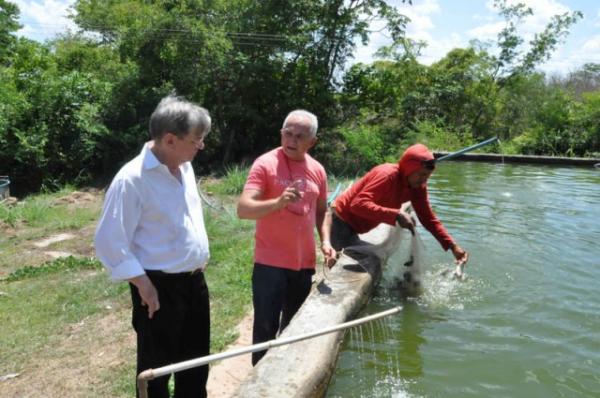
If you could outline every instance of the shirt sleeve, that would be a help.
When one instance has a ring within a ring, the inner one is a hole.
[[[104,265],[111,273],[112,280],[126,280],[146,273],[142,266],[131,250],[131,246],[134,234],[141,216],[142,209],[138,193],[132,185],[120,179],[113,182],[107,192],[102,216],[97,226],[95,238],[95,247],[97,256]]]
[[[381,173],[371,172],[370,175],[366,176],[367,180],[363,188],[358,192],[349,205],[350,213],[367,220],[376,221],[377,223],[384,222],[390,225],[395,225],[397,216],[399,209],[394,209],[378,205],[379,198],[386,193],[389,186],[389,175],[385,173]]]
[[[244,190],[256,190],[260,191],[264,193],[266,190],[266,183],[267,179],[266,177],[267,173],[265,165],[259,159],[255,161],[250,170],[245,184],[244,186]]]
[[[432,209],[429,202],[428,196],[428,192],[426,188],[418,188],[411,191],[411,203],[421,223],[438,241],[445,251],[453,244],[453,239],[447,231]]]

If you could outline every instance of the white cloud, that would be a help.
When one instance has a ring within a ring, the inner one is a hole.
[[[416,40],[423,40],[430,41],[432,38],[430,31],[432,31],[435,27],[431,19],[431,15],[441,12],[440,6],[438,0],[425,0],[422,2],[416,2],[411,5],[402,3],[397,6],[400,13],[407,16],[411,20],[407,26],[407,35]]]
[[[452,21],[438,19],[440,15],[445,15],[446,9],[452,7],[455,0],[413,1],[413,5],[405,4],[399,0],[387,1],[413,20],[407,26],[407,37],[416,40],[424,40],[429,44],[423,51],[419,61],[425,64],[430,64],[445,56],[452,48],[468,46],[470,40],[475,39],[493,44],[487,49],[493,53],[499,50],[492,45],[497,41],[497,35],[505,26],[504,20],[493,7],[493,0],[488,0],[472,7],[472,13],[463,15],[464,20]],[[510,5],[520,2],[532,8],[533,15],[526,18],[519,24],[517,34],[524,39],[524,47],[520,50],[527,51],[529,42],[534,38],[534,34],[541,33],[554,15],[560,15],[582,8],[587,19],[579,22],[571,29],[563,44],[558,45],[550,60],[538,67],[547,73],[564,73],[576,69],[586,62],[600,62],[600,49],[596,33],[600,24],[600,9],[595,5],[583,5],[572,0],[507,0]],[[389,44],[389,39],[380,34],[374,33],[371,37],[371,44],[367,47],[359,47],[356,52],[356,61],[368,63],[372,61],[372,55],[379,46]],[[434,26],[438,24],[452,23],[454,34],[441,34],[437,31],[441,28],[448,32],[447,26]]]
[[[546,26],[554,15],[567,13],[572,11],[570,8],[555,0],[508,0],[508,5],[515,5],[518,3],[522,3],[531,8],[534,15],[527,16],[518,27],[518,32],[524,39],[527,42],[533,39],[535,33],[541,32]],[[504,21],[501,17],[497,15],[494,22],[491,22],[472,29],[467,33],[472,38],[477,38],[481,40],[486,40],[495,39],[498,33],[505,25]],[[486,8],[492,13],[497,14],[498,10],[493,7],[493,1],[487,1]]]
[[[598,56],[595,58],[600,58],[600,35],[596,35],[591,38],[587,40],[584,44],[581,49],[581,53],[589,55],[595,54]]]
[[[435,27],[430,15],[441,12],[439,0],[425,0],[417,2],[413,2],[413,5],[403,3],[397,0],[395,1],[388,1],[389,5],[395,6],[400,13],[410,18],[410,22],[406,25],[406,36],[414,40],[423,40],[430,44],[435,40],[431,33]],[[377,20],[371,24],[370,29],[373,33],[367,46],[363,46],[359,45],[355,54],[355,62],[371,63],[373,60],[372,56],[380,47],[391,44],[388,32],[382,29],[384,25],[383,21]],[[425,51],[431,50],[429,46]]]
[[[495,40],[497,38],[497,34],[505,27],[505,23],[501,21],[496,22],[488,23],[469,30],[465,34],[471,39],[477,39],[481,41]]]
[[[69,12],[69,8],[74,2],[74,0],[14,0],[15,4],[20,8],[20,23],[24,26],[17,34],[36,40],[44,40],[54,37],[56,34],[65,32],[76,28],[75,24],[68,18]]]

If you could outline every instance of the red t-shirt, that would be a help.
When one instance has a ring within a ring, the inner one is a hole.
[[[261,199],[271,199],[280,196],[285,189],[295,181],[300,180],[299,188],[303,195],[299,201],[291,204],[256,221],[255,244],[255,262],[271,266],[295,270],[315,268],[316,258],[314,235],[316,220],[317,200],[327,200],[327,180],[325,171],[321,164],[307,154],[303,161],[296,161],[288,158],[280,147],[258,157],[251,168],[243,190],[258,190],[262,192]]]
[[[426,186],[411,189],[405,177],[421,166],[403,156],[399,164],[383,164],[375,167],[336,199],[335,204],[335,213],[357,233],[365,233],[374,228],[382,222],[392,225],[396,225],[396,217],[403,202],[410,201],[421,223],[439,242],[446,251],[454,241],[430,207]]]

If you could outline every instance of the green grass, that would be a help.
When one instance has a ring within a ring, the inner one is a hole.
[[[225,173],[224,177],[218,180],[216,184],[211,184],[210,189],[215,193],[221,195],[238,195],[242,192],[249,171],[249,167],[245,166],[234,165],[225,167]]]
[[[67,187],[55,193],[34,195],[23,199],[18,204],[11,206],[0,204],[0,220],[13,227],[24,225],[34,228],[42,228],[44,233],[69,229],[80,228],[96,219],[99,211],[98,207],[70,207],[66,205],[56,205],[56,201],[60,198],[71,194],[75,189],[71,187]]]
[[[253,264],[253,240],[254,222],[240,220],[231,212],[207,212],[205,218],[206,225],[210,243],[211,258],[206,273],[206,277],[211,299],[211,352],[220,352],[237,337],[234,328],[248,311],[251,305],[251,276]]]
[[[0,344],[3,348],[0,352],[0,374],[23,371],[23,365],[46,347],[56,344],[65,336],[65,332],[69,326],[106,310],[107,306],[114,308],[124,304],[123,296],[127,288],[126,284],[115,284],[110,282],[106,273],[101,270],[87,270],[78,272],[42,273],[26,279],[0,283],[0,290],[4,293],[0,298],[0,335]]]
[[[31,230],[35,225],[36,235],[45,236],[62,228],[93,228],[98,216],[98,203],[95,210],[76,209],[76,214],[69,212],[66,205],[56,204],[55,199],[69,193],[66,191],[58,194],[33,196],[26,199],[25,204],[12,208],[3,208],[2,219],[6,224],[13,225],[17,233],[8,242],[13,251],[24,250],[20,255],[17,251],[14,257],[18,262],[0,283],[0,374],[28,372],[34,363],[44,366],[45,362],[58,362],[64,354],[67,360],[78,360],[71,348],[74,325],[83,329],[79,333],[99,341],[107,341],[100,326],[111,315],[117,318],[121,333],[133,334],[130,324],[130,295],[127,283],[112,283],[108,274],[96,259],[70,257],[32,265],[31,254],[23,254],[31,248]],[[211,302],[211,353],[220,352],[237,337],[235,327],[251,307],[251,282],[254,222],[238,220],[230,203],[238,198],[222,194],[212,198],[223,211],[215,211],[205,206],[205,221],[210,243],[211,257],[206,273]],[[134,392],[135,347],[126,346],[130,350],[125,360],[99,369],[94,385],[81,387],[82,396],[133,396]],[[81,366],[85,366],[89,359],[82,347]],[[78,239],[87,240],[91,243],[91,236],[82,236]],[[73,365],[65,362],[65,369]],[[0,250],[4,243],[0,238]],[[65,352],[67,345],[70,351]]]
[[[8,282],[12,282],[25,279],[38,277],[59,272],[64,273],[84,269],[101,269],[102,265],[97,259],[91,258],[78,258],[71,256],[46,262],[38,266],[24,266],[12,272],[5,278],[1,281]]]

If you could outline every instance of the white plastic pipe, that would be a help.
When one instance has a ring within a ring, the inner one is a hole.
[[[271,348],[289,344],[360,325],[375,320],[400,312],[403,306],[398,306],[391,309],[351,321],[303,334],[284,338],[276,339],[261,343],[224,352],[210,355],[177,363],[154,369],[149,369],[142,372],[138,375],[138,387],[140,398],[148,398],[147,391],[147,381],[169,374],[205,365],[215,361],[221,360],[245,354],[265,350]]]

